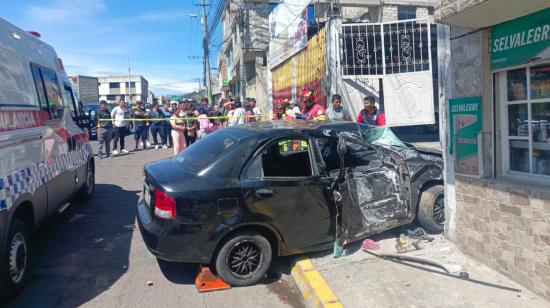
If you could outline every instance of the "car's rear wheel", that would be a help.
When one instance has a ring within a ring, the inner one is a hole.
[[[269,241],[263,236],[257,233],[249,232],[243,232],[236,234],[227,240],[220,249],[217,255],[215,264],[217,272],[226,282],[233,286],[246,286],[253,285],[261,281],[269,268],[271,264],[272,256],[272,250]]]
[[[18,294],[23,288],[28,275],[28,270],[30,251],[30,240],[28,228],[26,224],[23,220],[15,218],[10,225],[8,236],[4,250],[3,258],[1,262],[2,269],[0,271],[0,295],[3,300],[8,299]]]
[[[418,215],[418,219],[421,226],[428,231],[434,233],[439,233],[443,232],[444,228],[445,215],[444,200],[444,190],[442,185],[436,185],[430,187],[422,192],[419,204]]]

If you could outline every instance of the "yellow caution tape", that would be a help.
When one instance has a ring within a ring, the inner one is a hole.
[[[175,118],[169,117],[171,118],[148,118],[138,119],[132,118],[124,119],[121,121],[158,121],[181,120],[198,120],[209,119],[207,120],[214,119],[225,119],[252,118],[271,118],[272,116],[273,115],[263,114],[258,114],[260,115],[242,116],[225,116],[203,117],[193,117]],[[98,119],[99,122],[108,122],[115,121],[115,119]]]

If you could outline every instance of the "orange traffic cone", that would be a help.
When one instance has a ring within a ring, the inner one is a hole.
[[[199,293],[213,291],[222,290],[231,288],[231,286],[225,282],[222,278],[215,276],[211,271],[209,267],[204,267],[201,265],[197,276],[195,280],[195,285]]]

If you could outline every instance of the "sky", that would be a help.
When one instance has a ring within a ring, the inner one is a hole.
[[[73,75],[79,74],[93,76],[128,75],[128,59],[132,74],[143,75],[149,82],[150,89],[157,95],[172,94],[185,94],[198,89],[198,81],[194,80],[202,76],[202,60],[191,57],[203,57],[202,47],[203,33],[200,21],[201,7],[195,6],[201,0],[23,0],[2,0],[2,8],[1,17],[25,30],[39,32],[43,40],[54,47],[59,56],[63,61],[68,74]],[[215,67],[221,39],[220,25],[212,37],[211,67]],[[216,6],[221,0],[207,0],[213,4],[207,9],[210,13],[209,21],[213,16]],[[200,17],[190,17],[189,14],[196,14]]]

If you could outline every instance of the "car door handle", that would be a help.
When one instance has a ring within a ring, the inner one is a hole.
[[[255,192],[255,196],[259,198],[269,197],[273,195],[274,193],[274,191],[270,189],[263,188],[261,189],[257,189]]]

